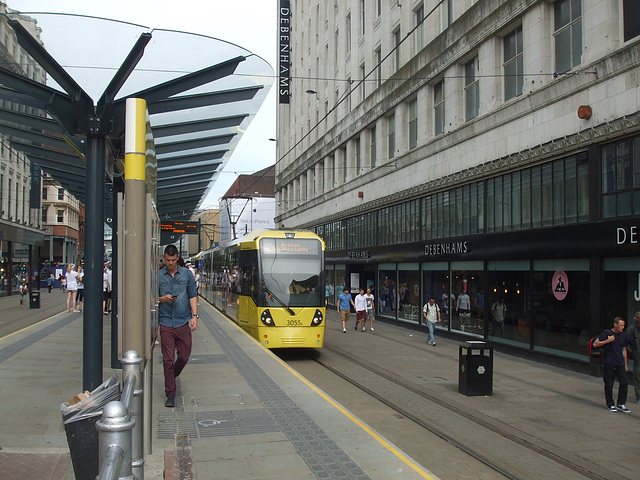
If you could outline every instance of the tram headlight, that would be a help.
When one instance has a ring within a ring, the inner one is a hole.
[[[313,317],[311,326],[318,326],[322,323],[323,319],[323,315],[321,311],[318,309],[316,309],[316,311]]]
[[[261,320],[264,325],[270,327],[275,325],[273,319],[269,310],[267,309],[262,312],[261,316]]]

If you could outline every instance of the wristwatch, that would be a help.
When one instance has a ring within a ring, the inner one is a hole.
[[[197,314],[193,314],[192,317],[200,318],[199,317],[199,315]]]

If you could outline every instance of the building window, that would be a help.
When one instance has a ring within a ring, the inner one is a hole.
[[[346,49],[347,53],[351,52],[351,13],[348,13],[346,17]]]
[[[59,188],[58,191],[58,197],[57,195],[58,200],[64,200],[64,190],[63,188]]]
[[[465,93],[465,120],[467,121],[476,117],[479,112],[479,81],[477,75],[477,64],[478,62],[477,57],[465,64],[465,85],[464,89]]]
[[[522,26],[520,26],[504,37],[504,62],[503,67],[505,78],[504,89],[506,101],[522,94],[524,81],[523,68],[523,43]]]
[[[435,134],[436,136],[444,133],[445,127],[445,100],[444,79],[434,85],[434,118]]]
[[[417,99],[414,99],[409,102],[409,148],[415,148],[417,145],[418,132],[417,111]]]
[[[346,147],[340,149],[341,156],[342,158],[343,180],[346,183],[348,176],[348,164],[347,151]]]
[[[442,0],[441,21],[441,27],[443,31],[449,27],[453,21],[453,0]]]
[[[554,5],[554,31],[556,63],[556,73],[563,73],[580,64],[582,52],[582,32],[581,9],[581,0],[558,0]]]
[[[401,67],[401,35],[400,28],[393,33],[394,46],[395,70],[398,71]]]
[[[59,223],[63,223],[64,221],[64,210],[57,210],[57,222]]]
[[[376,66],[376,73],[377,87],[380,87],[382,83],[382,68],[381,49],[379,48],[375,50]]]
[[[395,154],[396,145],[395,144],[395,133],[396,135],[395,126],[395,114],[391,114],[387,119],[387,128],[388,150],[388,159],[394,158]]]
[[[361,150],[360,137],[359,137],[355,139],[355,146],[354,144],[355,152],[356,174],[357,175],[359,175],[361,171]]]
[[[382,0],[376,0],[376,16],[379,17],[381,16],[382,6]]]
[[[415,11],[414,15],[416,28],[415,32],[416,38],[416,53],[420,51],[424,48],[424,5],[421,4]]]
[[[636,0],[624,0],[623,10],[624,24],[624,41],[627,41],[640,35],[640,3]]]
[[[359,88],[360,92],[360,102],[363,102],[366,96],[366,92],[365,87],[366,83],[365,78],[366,73],[364,64],[363,64],[359,67],[360,73],[360,84]]]
[[[376,127],[374,126],[369,129],[370,147],[370,164],[371,168],[375,167],[377,162],[377,146],[376,131]]]
[[[47,207],[42,207],[42,217],[41,221],[42,223],[46,223],[47,221]]]
[[[361,24],[360,22],[361,30],[361,35],[364,35],[365,33],[365,0],[360,0],[360,18]]]
[[[42,191],[42,198],[43,200],[47,200],[48,189],[45,186]]]
[[[640,137],[634,137],[603,146],[602,151],[602,213],[605,218],[634,215],[640,214]]]

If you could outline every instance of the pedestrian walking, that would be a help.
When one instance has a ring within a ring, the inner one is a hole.
[[[51,293],[54,285],[54,275],[52,274],[51,273],[47,279],[48,291],[48,293]]]
[[[627,337],[624,333],[625,324],[625,320],[620,317],[616,317],[613,322],[613,328],[602,332],[597,341],[593,342],[594,347],[606,346],[603,353],[604,362],[603,369],[604,391],[607,409],[612,412],[620,411],[626,413],[631,411],[625,406],[628,390],[628,382],[627,378],[628,364],[627,352],[626,348],[627,342]],[[613,385],[617,378],[619,385],[616,404],[613,400]]]
[[[363,329],[366,323],[366,319],[369,319],[370,323],[370,328],[371,332],[374,332],[373,323],[374,318],[375,314],[375,302],[374,296],[372,293],[372,288],[368,286],[367,291],[365,296],[366,302],[366,306],[367,314],[365,320],[363,323]]]
[[[82,266],[78,265],[77,270],[78,274],[77,277],[77,284],[78,284],[76,300],[77,300],[76,305],[76,312],[82,312],[83,301],[84,293],[84,274]]]
[[[358,295],[356,295],[354,304],[356,313],[356,319],[355,330],[357,331],[359,323],[362,322],[362,327],[361,331],[365,333],[365,324],[367,311],[366,304],[366,299],[363,288],[361,288]]]
[[[20,308],[24,308],[24,299],[28,292],[28,287],[25,280],[19,285],[20,303]]]
[[[104,262],[103,277],[103,314],[108,315],[111,311],[112,285],[112,275],[111,264],[108,260]]]
[[[435,298],[431,296],[428,303],[425,304],[423,308],[423,317],[425,318],[428,329],[428,336],[427,343],[435,346],[436,342],[434,336],[434,325],[441,322],[441,316],[440,307],[435,302]]]
[[[194,277],[188,269],[178,265],[179,254],[175,245],[168,245],[164,251],[163,258],[165,266],[159,273],[159,315],[160,333],[165,383],[166,407],[174,407],[177,389],[175,380],[180,374],[188,362],[192,347],[192,332],[197,329],[199,316],[195,281]]]
[[[343,333],[346,333],[346,328],[347,324],[350,314],[350,309],[352,305],[355,310],[355,306],[348,288],[344,288],[343,293],[338,296],[338,301],[337,310],[341,317],[342,323]]]
[[[626,332],[628,342],[627,345],[627,356],[629,360],[630,354],[633,359],[633,382],[636,398],[636,402],[640,405],[640,311],[635,313],[634,318],[634,324],[629,327]]]
[[[71,263],[72,264],[67,265],[66,284],[67,293],[66,306],[68,312],[76,311],[77,293],[77,277],[78,273],[75,269],[75,264]]]

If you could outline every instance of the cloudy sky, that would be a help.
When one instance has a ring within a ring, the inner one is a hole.
[[[210,36],[236,44],[264,58],[276,72],[276,42],[277,0],[181,0],[177,1],[155,0],[4,0],[8,7],[23,12],[43,12],[72,13],[102,17],[134,23],[153,28],[171,29]],[[268,140],[275,137],[276,88],[272,87],[260,110],[243,136],[226,167],[205,201],[204,206],[217,207],[219,198],[225,193],[238,174],[247,174],[255,172],[275,163],[275,143]]]

